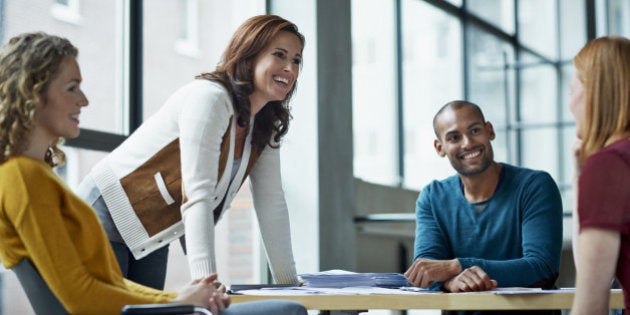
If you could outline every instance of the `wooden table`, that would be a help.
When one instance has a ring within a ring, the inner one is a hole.
[[[507,294],[495,294],[490,292],[470,293],[430,293],[414,295],[375,294],[369,295],[330,295],[326,294],[304,295],[231,295],[232,303],[271,299],[280,299],[296,301],[304,305],[307,309],[316,310],[361,310],[378,309],[399,310],[422,309],[457,310],[514,310],[571,309],[575,292],[566,290],[547,293]],[[610,309],[623,309],[623,296],[620,290],[611,290]]]

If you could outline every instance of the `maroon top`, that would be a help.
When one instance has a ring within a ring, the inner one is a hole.
[[[589,157],[586,161],[579,178],[578,210],[580,223],[580,229],[587,227],[601,228],[620,232],[621,236],[620,252],[617,264],[616,276],[623,289],[625,309],[630,309],[630,171],[630,139],[624,139],[615,142]]]

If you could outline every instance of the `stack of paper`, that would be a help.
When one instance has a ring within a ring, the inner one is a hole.
[[[309,274],[303,274],[300,276],[306,287],[333,288],[360,287],[370,287],[397,288],[404,287],[409,285],[406,278],[402,274],[394,273],[357,273],[340,270],[331,270],[322,272]]]

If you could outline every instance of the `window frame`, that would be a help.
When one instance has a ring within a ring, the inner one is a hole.
[[[125,93],[123,102],[128,105],[124,114],[125,118],[123,129],[125,133],[119,134],[95,130],[92,129],[80,128],[80,134],[77,138],[65,140],[67,146],[100,151],[112,151],[118,146],[135,130],[142,124],[143,98],[142,66],[143,60],[142,56],[143,24],[142,25],[143,9],[142,0],[133,0],[124,2],[127,4],[127,10],[124,19],[128,21],[128,28],[126,34],[123,34],[124,46],[128,49],[124,52],[128,65],[128,71],[123,71],[123,81]]]

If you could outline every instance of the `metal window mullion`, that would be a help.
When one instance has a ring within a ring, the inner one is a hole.
[[[130,3],[130,23],[129,46],[129,112],[129,132],[130,134],[138,128],[142,124],[143,118],[143,28],[143,0],[132,0]]]
[[[556,26],[557,62],[553,64],[556,72],[556,89],[557,93],[556,98],[556,108],[557,112],[556,117],[556,122],[560,123],[564,119],[563,115],[562,104],[562,88],[563,76],[561,63],[563,52],[560,33],[561,33],[562,18],[561,13],[561,4],[560,0],[556,0]],[[565,160],[566,155],[563,150],[564,146],[564,138],[563,136],[564,128],[558,127],[556,130],[556,134],[558,141],[557,161],[558,177],[562,183],[564,183],[566,174],[565,173],[563,165]]]
[[[402,65],[403,61],[402,28],[402,0],[395,0],[395,12],[396,34],[396,85],[397,101],[396,99],[397,107],[397,124],[398,128],[397,132],[398,136],[398,184],[401,188],[405,179],[405,154],[404,111],[404,92],[403,85],[404,81],[403,74],[403,67]]]
[[[462,67],[463,91],[464,99],[470,99],[470,84],[468,79],[469,71],[469,66],[470,64],[468,58],[470,51],[468,44],[468,31],[469,27],[468,22],[468,16],[465,12],[467,3],[467,0],[463,0],[462,6],[462,10],[460,12],[459,19],[461,28],[462,40]]]
[[[514,50],[514,58],[516,66],[514,68],[515,81],[514,88],[515,88],[514,95],[514,121],[519,125],[521,121],[521,101],[520,97],[521,93],[521,71],[518,65],[521,64],[521,51],[522,47],[519,38],[519,12],[517,0],[513,0],[514,4],[514,20],[515,22],[513,39],[511,43]],[[522,142],[522,129],[516,126],[515,131],[515,145],[516,165],[521,166],[523,161]]]

